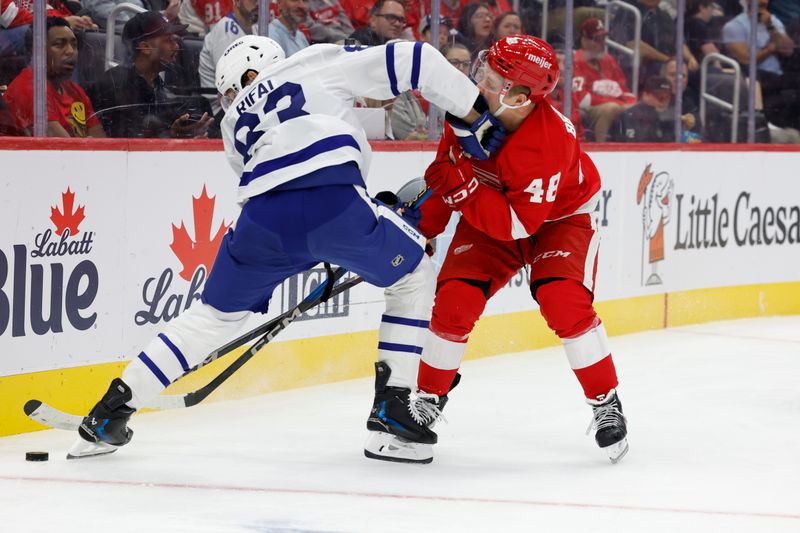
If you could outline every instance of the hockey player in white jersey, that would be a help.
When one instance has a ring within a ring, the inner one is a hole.
[[[481,113],[478,88],[428,44],[407,42],[363,49],[324,44],[312,46],[287,59],[278,44],[266,37],[246,36],[231,44],[218,63],[216,85],[228,109],[222,124],[225,153],[238,178],[238,198],[243,207],[234,229],[225,235],[200,301],[173,321],[130,362],[81,424],[78,440],[68,454],[74,458],[112,452],[130,441],[133,433],[127,424],[131,415],[236,333],[252,312],[266,312],[273,289],[288,277],[326,261],[344,267],[385,290],[386,309],[380,325],[375,400],[371,420],[397,436],[411,435],[417,443],[436,437],[414,414],[434,407],[414,394],[419,356],[430,318],[435,278],[432,262],[424,253],[425,239],[401,215],[367,196],[365,186],[371,158],[371,148],[352,108],[356,95],[385,100],[407,90],[419,89],[425,98],[459,118],[465,144],[478,152],[488,145],[487,126],[494,122],[488,112]]]

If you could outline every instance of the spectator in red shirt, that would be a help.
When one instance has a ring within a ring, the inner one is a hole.
[[[558,112],[563,114],[565,108],[564,104],[565,94],[565,77],[560,75],[556,87],[550,94],[545,97],[545,101],[551,104]],[[575,125],[577,139],[583,141],[585,138],[585,129],[582,123],[582,120],[575,91],[571,92],[571,107],[569,120]],[[560,71],[563,72],[565,64],[565,51],[562,49],[555,49]]]
[[[594,141],[606,142],[609,129],[619,115],[627,108],[636,103],[636,99],[627,86],[625,75],[614,57],[605,51],[605,40],[608,32],[599,18],[589,18],[580,26],[580,44],[574,58],[573,90],[581,109],[588,114],[588,126],[594,133]]]
[[[102,127],[96,117],[91,103],[84,90],[70,79],[78,58],[77,40],[67,21],[59,17],[48,17],[46,22],[47,40],[47,137],[105,137]],[[11,83],[5,95],[9,110],[18,128],[30,135],[33,123],[33,70],[29,65]]]

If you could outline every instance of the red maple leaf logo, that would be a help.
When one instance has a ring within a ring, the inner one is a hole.
[[[194,229],[195,241],[190,237],[183,222],[179,228],[172,224],[173,241],[170,247],[182,264],[183,268],[179,275],[185,280],[190,281],[196,270],[201,265],[205,266],[207,273],[210,273],[213,262],[224,235],[231,225],[221,222],[215,236],[211,239],[211,228],[215,203],[215,197],[209,197],[204,184],[201,195],[193,198]]]
[[[50,218],[56,227],[56,234],[60,237],[67,228],[71,236],[77,235],[80,232],[78,227],[85,217],[84,206],[79,206],[73,213],[74,201],[75,196],[68,186],[67,192],[62,193],[62,198],[63,212],[56,207],[51,207],[51,214]]]

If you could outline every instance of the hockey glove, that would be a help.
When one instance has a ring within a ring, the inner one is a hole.
[[[464,151],[468,154],[480,160],[486,160],[499,149],[505,137],[506,132],[500,121],[489,112],[483,97],[479,96],[473,107],[479,112],[483,111],[479,118],[470,124],[448,112],[444,117],[452,128]]]
[[[422,215],[419,206],[413,207],[405,206],[399,199],[396,194],[390,191],[381,191],[375,196],[374,200],[385,205],[385,206],[401,215],[404,219],[416,228],[420,222]]]
[[[480,183],[474,175],[472,164],[458,148],[450,148],[450,161],[452,165],[445,164],[431,165],[426,173],[425,178],[429,187],[442,196],[446,205],[452,209],[458,210],[470,200],[478,189]]]

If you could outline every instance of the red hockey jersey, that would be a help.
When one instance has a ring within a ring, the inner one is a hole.
[[[578,50],[574,57],[574,68],[572,82],[573,91],[582,106],[594,106],[609,102],[614,102],[624,105],[632,105],[637,101],[628,88],[624,73],[614,57],[607,53],[602,56],[599,61],[599,69],[593,68],[586,59],[583,50]]]
[[[541,102],[526,119],[519,129],[509,135],[499,151],[486,161],[472,160],[473,171],[483,185],[473,193],[475,197],[461,209],[462,215],[470,225],[499,240],[510,240],[524,238],[534,234],[543,222],[593,210],[601,183],[599,173],[588,155],[581,150],[573,124],[546,102]],[[436,158],[426,171],[426,179],[431,173],[454,171],[449,155],[451,147],[459,150],[457,138],[447,125]]]

